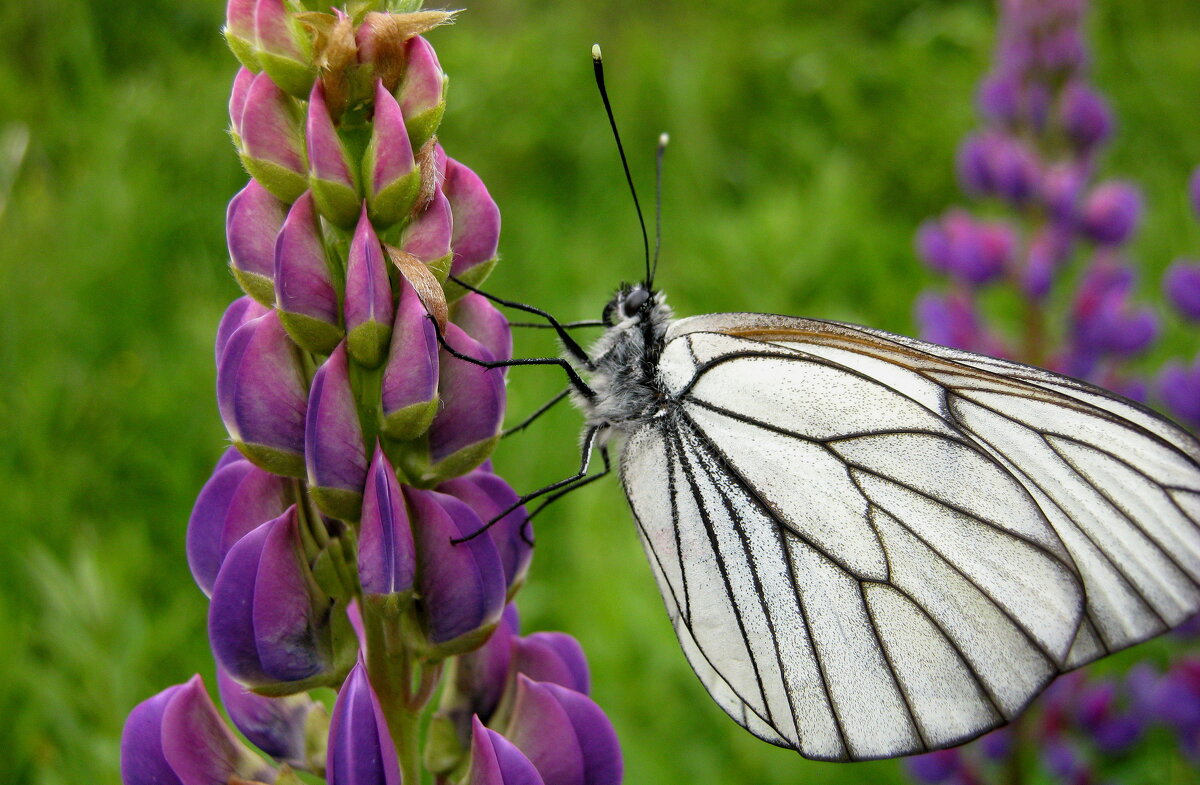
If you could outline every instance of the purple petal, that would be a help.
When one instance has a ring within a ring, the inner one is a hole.
[[[246,322],[264,315],[269,309],[247,295],[233,301],[223,315],[218,327],[215,344],[215,351],[216,365],[220,366],[223,351],[229,339],[236,330]]]
[[[503,567],[496,549],[490,538],[482,535],[454,545],[452,540],[475,534],[484,524],[466,503],[445,494],[406,488],[405,495],[412,515],[419,569],[418,576],[421,600],[432,643],[442,644],[478,631],[498,622],[504,607],[506,594]]]
[[[349,250],[346,276],[345,315],[349,352],[356,361],[370,368],[376,367],[381,361],[389,339],[394,315],[390,285],[380,242],[363,207]]]
[[[275,299],[273,285],[275,240],[286,216],[286,207],[256,181],[252,180],[229,202],[226,219],[226,234],[231,267],[236,279],[246,292],[264,305],[272,306]]]
[[[373,220],[389,225],[403,220],[410,212],[420,189],[420,174],[413,153],[401,108],[391,93],[377,79],[375,87],[375,109],[372,135],[363,162],[367,195]]]
[[[623,766],[618,740],[610,722],[597,705],[587,696],[554,684],[537,683],[519,675],[509,734],[510,739],[535,765],[545,781],[551,785],[615,785],[622,780]]]
[[[338,694],[331,720],[327,758],[326,775],[329,785],[400,785],[401,777],[397,757],[380,704],[371,687],[365,667],[360,661],[351,671]]]
[[[274,273],[276,301],[282,323],[294,340],[304,348],[318,354],[329,354],[343,337],[340,321],[340,309],[338,295],[332,279],[312,193],[307,191],[291,208],[279,232],[274,248]]]
[[[437,401],[440,353],[435,328],[417,291],[402,274],[397,278],[400,292],[382,384],[383,433],[397,439],[413,439],[426,431],[437,411]]]
[[[307,169],[304,159],[303,135],[291,100],[266,73],[260,73],[255,78],[248,91],[239,130],[242,147],[243,161],[254,178],[277,198],[290,204],[307,188]]]
[[[579,642],[570,635],[560,632],[537,632],[516,640],[514,647],[515,670],[535,681],[557,684],[579,693],[587,694],[590,690],[590,677],[585,655]]]
[[[1188,260],[1176,260],[1168,269],[1164,277],[1163,287],[1168,299],[1175,308],[1186,318],[1193,321],[1200,321],[1200,263]]]
[[[303,767],[306,763],[306,724],[310,713],[318,706],[306,693],[279,698],[261,696],[246,689],[219,667],[217,673],[218,688],[221,701],[235,726],[254,744],[273,758]]]
[[[209,596],[222,562],[229,549],[246,533],[281,514],[287,506],[287,480],[264,471],[241,459],[215,471],[198,496],[188,524],[187,537],[187,552],[189,564],[197,584]]]
[[[485,728],[478,717],[472,717],[471,763],[469,785],[544,785],[544,781],[531,761],[514,745],[497,732]]]
[[[361,201],[353,165],[333,123],[326,104],[323,84],[318,80],[313,86],[309,99],[306,123],[306,140],[312,192],[323,215],[337,225],[347,227],[354,224],[360,210]]]
[[[905,760],[909,773],[921,782],[933,785],[947,781],[961,769],[961,758],[959,752],[954,749],[947,749],[911,757]]]
[[[1194,426],[1200,425],[1200,366],[1187,367],[1177,362],[1167,362],[1160,372],[1157,383],[1159,394],[1171,412],[1176,416]]]
[[[402,234],[400,246],[402,250],[415,256],[426,264],[433,264],[442,260],[451,255],[451,240],[453,228],[451,207],[440,186],[437,186],[432,199],[424,211],[409,223]]]
[[[454,357],[443,350],[440,359],[439,395],[443,405],[430,427],[430,453],[435,464],[454,458],[453,465],[447,464],[446,472],[452,475],[464,473],[487,457],[495,443],[503,417],[505,398],[503,375],[495,369],[486,369]],[[487,361],[495,359],[486,349],[451,322],[446,325],[444,336],[448,344],[465,355]]]
[[[123,785],[181,785],[182,781],[177,776],[164,756],[162,742],[162,719],[167,703],[184,685],[174,685],[137,705],[130,713],[123,728],[121,740],[121,774]]]
[[[1071,83],[1064,90],[1061,98],[1060,108],[1063,128],[1070,141],[1080,150],[1087,151],[1109,138],[1113,129],[1113,120],[1111,112],[1103,98],[1097,93],[1085,85],[1078,83]]]
[[[365,593],[382,595],[408,591],[413,588],[415,573],[415,550],[412,531],[402,491],[391,465],[378,445],[368,473],[362,508],[361,526],[358,543],[358,561],[361,584]]]
[[[224,451],[218,460],[214,467],[214,473],[227,466],[237,462],[246,460],[237,448],[230,446]]]
[[[305,431],[305,459],[308,480],[314,501],[329,516],[357,521],[361,507],[363,486],[366,478],[367,463],[362,430],[351,384],[345,343],[342,343],[314,374],[310,392]]]
[[[282,0],[257,0],[255,19],[255,29],[259,45],[262,49],[300,61],[304,56],[295,39],[289,23],[290,15]]]
[[[303,476],[304,425],[307,402],[307,389],[294,347],[273,310],[258,318],[248,321],[235,331],[226,345],[217,374],[217,390],[219,410],[231,438],[247,457],[266,470],[291,476]]]
[[[508,319],[483,296],[473,292],[459,299],[454,307],[453,321],[471,337],[480,343],[498,360],[507,360],[512,358],[512,338]]]
[[[1080,201],[1088,175],[1085,166],[1074,164],[1061,164],[1049,167],[1043,172],[1039,189],[1040,198],[1058,222],[1064,224],[1072,224],[1076,221]]]
[[[239,741],[224,722],[197,674],[174,693],[164,707],[162,718],[162,747],[164,757],[183,785],[214,785],[227,782],[234,777],[269,782],[274,780],[275,771]]]
[[[500,228],[500,212],[480,178],[472,170],[452,159],[447,159],[446,172],[443,190],[451,206],[453,217],[453,229],[452,244],[454,255],[451,271],[453,275],[461,277],[477,266],[491,261],[496,257]],[[477,283],[477,273],[469,283]]]
[[[230,47],[237,58],[246,66],[257,69],[259,66],[257,56],[257,39],[254,20],[256,0],[229,0],[226,11],[226,22],[223,32]]]
[[[518,501],[518,495],[502,478],[488,471],[476,470],[467,475],[444,482],[437,487],[439,491],[453,496],[468,504],[486,524]],[[532,526],[527,526],[528,518],[524,507],[518,507],[490,527],[488,533],[495,544],[504,566],[507,586],[511,588],[523,580],[532,556],[532,547],[525,538],[533,539]]]

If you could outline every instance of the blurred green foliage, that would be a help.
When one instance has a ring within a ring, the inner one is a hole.
[[[116,783],[120,724],[134,703],[198,670],[213,684],[203,601],[187,570],[183,545],[189,507],[224,444],[213,396],[212,340],[219,315],[238,291],[225,269],[223,206],[244,180],[225,135],[225,95],[235,67],[218,34],[224,4],[217,0],[50,0],[0,4],[0,152],[28,144],[0,217],[0,581],[0,722],[5,728],[0,783]],[[458,25],[431,34],[452,83],[442,139],[449,152],[480,172],[504,212],[503,261],[489,287],[575,319],[595,316],[616,282],[640,274],[640,242],[608,129],[591,82],[589,45],[603,42],[616,110],[644,200],[651,194],[654,139],[669,130],[661,280],[678,311],[763,310],[851,320],[911,331],[911,301],[927,279],[911,252],[914,226],[958,197],[952,171],[956,141],[973,125],[972,92],[990,57],[994,10],[983,0],[742,0],[576,3],[470,0]],[[734,726],[706,696],[678,651],[615,480],[572,495],[541,519],[533,577],[519,599],[526,629],[564,629],[581,639],[592,661],[596,698],[612,716],[626,748],[629,782],[766,783],[903,782],[898,764],[819,765],[757,742]],[[1150,214],[1134,250],[1146,269],[1146,296],[1157,297],[1157,275],[1176,254],[1200,252],[1200,232],[1188,215],[1182,187],[1199,159],[1200,6],[1189,0],[1105,1],[1092,14],[1097,83],[1113,99],[1121,130],[1102,170],[1137,180],[1146,189]],[[576,459],[577,416],[563,409],[501,447],[495,463],[519,490],[565,476]],[[548,370],[513,372],[509,398],[514,419],[554,393],[562,381]],[[553,350],[545,334],[517,336],[523,355]],[[1191,353],[1196,337],[1175,329],[1166,349]],[[7,183],[15,154],[0,157],[0,189]]]

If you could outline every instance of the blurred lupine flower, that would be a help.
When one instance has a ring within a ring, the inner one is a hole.
[[[1127,183],[1110,182],[1099,185],[1085,198],[1081,213],[1082,228],[1095,242],[1105,245],[1119,245],[1129,239],[1136,227],[1141,214],[1141,198],[1139,190]]]
[[[1079,727],[1093,739],[1100,750],[1110,753],[1120,753],[1137,742],[1142,732],[1142,725],[1132,714],[1117,707],[1118,687],[1113,681],[1100,681],[1089,684],[1076,698],[1075,714]]]
[[[1083,377],[1093,374],[1101,360],[1108,356],[1125,357],[1143,352],[1158,335],[1158,320],[1149,308],[1134,308],[1130,302],[1135,274],[1131,268],[1105,260],[1093,263],[1081,280],[1070,311],[1068,350],[1061,362],[1067,373]]]
[[[978,221],[964,210],[950,210],[938,221],[926,221],[918,231],[918,249],[933,270],[947,274],[969,286],[982,286],[999,278],[1004,273],[1014,251],[1015,239],[1012,229],[1003,223],[992,221]]]
[[[909,773],[920,782],[932,785],[949,782],[960,772],[964,765],[959,749],[952,748],[928,753],[911,757],[906,760],[906,767]]]
[[[121,739],[122,781],[126,785],[223,785],[235,777],[244,782],[274,782],[276,771],[237,738],[220,717],[198,674],[184,684],[172,686],[138,705],[127,718]]]
[[[544,785],[544,781],[533,763],[514,745],[497,732],[486,728],[477,716],[472,721],[471,761],[469,785]]]
[[[944,295],[926,291],[921,295],[917,305],[917,319],[923,336],[929,340],[946,346],[1000,356],[1004,356],[1006,352],[996,337],[987,329],[969,296],[955,293]]]
[[[361,660],[352,670],[339,691],[330,724],[326,774],[329,785],[401,785],[401,775],[397,756],[379,700],[372,687],[364,664]]]
[[[303,349],[318,354],[329,354],[345,336],[341,325],[339,296],[332,274],[312,193],[307,191],[292,206],[278,233],[274,246],[274,265],[275,305],[281,322],[293,340]]]
[[[1172,414],[1195,428],[1200,429],[1200,353],[1189,365],[1176,360],[1168,361],[1160,371],[1157,382],[1158,394]]]
[[[497,261],[500,212],[479,177],[440,149],[435,134],[444,110],[446,77],[423,33],[453,18],[449,12],[304,11],[291,0],[230,0],[225,34],[242,63],[229,102],[231,137],[253,181],[231,201],[226,223],[232,272],[247,295],[232,302],[220,321],[215,344],[218,408],[234,446],[222,455],[196,502],[188,527],[188,560],[200,588],[210,596],[209,633],[222,697],[234,725],[281,765],[276,771],[223,727],[198,681],[171,689],[135,708],[126,728],[122,763],[127,783],[209,785],[258,781],[298,785],[297,768],[345,785],[395,785],[422,780],[423,770],[461,782],[603,785],[620,781],[620,755],[611,726],[590,698],[587,664],[576,640],[555,632],[518,637],[513,595],[524,582],[532,551],[532,530],[519,498],[488,462],[503,420],[505,371],[454,358],[438,344],[438,329],[456,350],[484,363],[513,356],[509,324],[487,299],[446,280],[451,271],[477,286]],[[304,691],[317,687],[340,688],[332,718]],[[434,717],[430,702],[444,673],[453,674]],[[430,741],[419,750],[420,727],[428,720]]]
[[[329,719],[324,706],[303,693],[276,698],[266,697],[249,691],[219,667],[217,673],[218,689],[221,700],[233,724],[248,740],[273,758],[297,768],[320,771],[324,766],[324,737],[328,729]]]
[[[1168,269],[1164,277],[1164,291],[1169,301],[1182,316],[1191,321],[1200,321],[1200,263],[1187,260],[1176,260]]]

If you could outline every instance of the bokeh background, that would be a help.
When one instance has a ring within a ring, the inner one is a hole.
[[[183,531],[193,500],[225,443],[213,396],[212,342],[218,317],[239,291],[226,270],[223,208],[244,180],[225,133],[227,91],[236,65],[219,36],[221,0],[50,0],[0,3],[0,611],[0,783],[116,783],[121,722],[134,703],[198,671],[213,681],[204,628],[206,604],[186,568]],[[914,297],[931,280],[912,251],[916,225],[958,198],[953,162],[957,141],[975,125],[972,94],[991,57],[996,11],[988,0],[755,0],[572,2],[468,0],[459,24],[430,34],[452,82],[442,136],[448,149],[482,176],[503,211],[502,260],[488,287],[572,318],[594,318],[615,285],[640,273],[640,237],[591,76],[589,46],[599,40],[605,48],[610,90],[644,201],[651,196],[654,139],[669,131],[661,283],[679,313],[758,310],[844,319],[911,333]],[[736,728],[707,697],[678,650],[615,480],[574,493],[541,518],[533,573],[519,600],[525,629],[565,629],[583,642],[593,667],[594,693],[623,737],[629,783],[888,783],[909,781],[898,763],[817,764],[762,744]],[[1101,163],[1101,174],[1133,178],[1144,188],[1148,213],[1131,253],[1141,266],[1145,300],[1159,300],[1158,276],[1174,256],[1200,253],[1200,229],[1189,214],[1183,187],[1200,154],[1200,6],[1191,0],[1098,1],[1090,16],[1095,79],[1120,118],[1118,135]],[[517,489],[534,488],[567,474],[575,461],[579,417],[564,408],[501,446],[495,463]],[[510,419],[530,410],[561,387],[554,371],[528,368],[510,376]],[[1124,762],[1130,783],[1194,782],[1168,749]],[[1148,364],[1196,350],[1197,334],[1172,328]],[[552,351],[547,335],[518,335],[519,354]],[[1167,650],[1150,643],[1105,666],[1116,669]]]

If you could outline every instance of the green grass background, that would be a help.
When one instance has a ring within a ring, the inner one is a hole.
[[[224,443],[213,395],[212,340],[218,318],[237,290],[225,268],[223,206],[245,180],[226,138],[226,94],[235,66],[218,35],[224,5],[219,0],[57,1],[0,4],[0,139],[28,131],[29,147],[0,217],[0,705],[0,783],[116,783],[120,724],[134,703],[199,671],[213,684],[204,630],[206,604],[187,571],[183,545],[188,510]],[[995,16],[988,1],[906,0],[539,3],[528,0],[468,0],[460,24],[431,34],[452,83],[442,138],[448,152],[479,171],[503,210],[502,263],[489,286],[571,318],[595,317],[616,283],[640,274],[640,243],[606,123],[591,81],[590,44],[604,44],[611,90],[643,198],[651,194],[654,139],[671,132],[665,191],[664,252],[659,279],[680,314],[722,310],[763,310],[852,320],[910,332],[913,297],[929,281],[911,252],[918,222],[958,198],[952,172],[955,143],[973,126],[972,89],[989,62]],[[734,726],[705,695],[677,648],[615,480],[580,491],[542,518],[532,579],[519,598],[526,629],[564,629],[581,639],[591,658],[596,696],[622,735],[630,783],[887,783],[905,780],[897,764],[819,765],[757,742]],[[1119,136],[1102,163],[1103,173],[1134,178],[1146,188],[1149,215],[1133,251],[1147,272],[1146,297],[1156,297],[1156,276],[1175,254],[1200,252],[1200,232],[1188,214],[1182,186],[1200,156],[1200,6],[1189,0],[1105,1],[1091,14],[1096,78],[1120,114]],[[495,464],[521,490],[566,475],[575,460],[579,417],[563,409],[500,448]],[[514,418],[557,390],[561,380],[551,370],[514,370],[509,393]],[[1174,328],[1162,353],[1194,351],[1195,336]],[[529,355],[552,348],[541,334],[518,336],[518,351]],[[1135,764],[1153,782],[1156,763]]]

